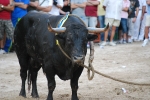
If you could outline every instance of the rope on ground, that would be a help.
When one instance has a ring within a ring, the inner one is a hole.
[[[113,80],[124,83],[135,85],[141,85],[146,86],[150,86],[150,84],[148,83],[139,83],[126,81],[115,78],[108,75],[102,73],[95,70],[94,71],[94,72],[100,75]],[[91,68],[86,66],[87,65],[81,64],[80,63],[81,66],[86,68],[90,70],[91,70]]]

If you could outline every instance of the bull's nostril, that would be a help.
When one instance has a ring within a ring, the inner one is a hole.
[[[74,56],[74,60],[83,60],[83,56]]]

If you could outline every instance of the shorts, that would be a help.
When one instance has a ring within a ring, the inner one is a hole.
[[[123,33],[127,33],[128,32],[127,27],[127,19],[123,18],[121,18],[119,29],[120,30],[124,31],[123,32]]]
[[[150,15],[147,14],[146,17],[145,26],[150,26]]]
[[[110,27],[114,26],[119,27],[120,23],[120,20],[118,20],[111,18],[105,18],[105,26],[106,24],[107,26],[108,22]]]
[[[7,39],[11,39],[12,41],[13,38],[14,30],[11,20],[4,20],[0,19],[0,40],[2,40],[4,36],[4,32],[6,35]]]

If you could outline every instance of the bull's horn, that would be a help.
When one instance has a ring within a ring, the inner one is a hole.
[[[100,28],[90,27],[87,28],[89,33],[95,33],[104,32],[109,29],[109,24],[106,24],[108,25],[104,28]]]
[[[48,30],[53,33],[62,33],[66,31],[66,27],[54,28],[53,29],[48,21]]]

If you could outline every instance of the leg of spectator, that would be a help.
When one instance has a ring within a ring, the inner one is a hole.
[[[110,42],[112,42],[115,34],[116,27],[114,26],[112,26],[111,37],[110,38]]]
[[[5,24],[6,28],[5,32],[6,30],[6,42],[4,48],[5,52],[9,52],[12,45],[13,36],[14,30],[11,20],[8,20]]]
[[[129,27],[128,32],[128,43],[132,43],[134,41],[132,41],[134,30],[134,23],[132,22],[133,18],[129,18],[128,21],[128,29]]]
[[[123,43],[125,44],[127,41],[127,36],[126,38],[127,34],[127,30],[128,32],[127,27],[127,19],[123,18],[122,21],[123,19],[122,24],[122,26],[123,30],[122,28],[123,32]]]
[[[133,34],[133,38],[136,42],[138,39],[139,33],[141,21],[142,10],[139,10],[139,12],[135,23],[134,24],[134,30]]]
[[[150,26],[146,26],[145,29],[145,39],[148,39],[149,27]]]
[[[144,17],[141,23],[140,33],[138,39],[138,41],[143,41],[144,37],[144,35],[145,31],[144,33],[145,27],[146,15],[145,13],[144,16]]]
[[[103,16],[98,16],[98,20],[100,24],[100,28],[104,28],[106,26],[104,25],[105,17]],[[101,41],[104,41],[104,32],[102,32],[100,33]]]

